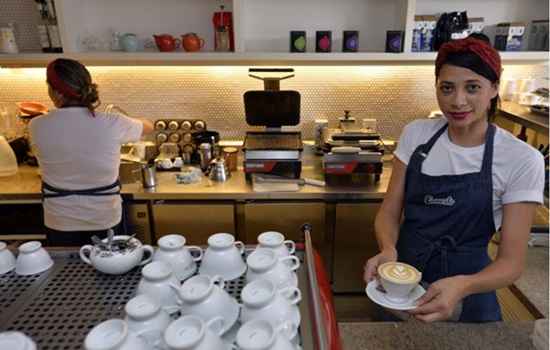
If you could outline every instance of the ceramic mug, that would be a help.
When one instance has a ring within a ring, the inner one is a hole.
[[[125,319],[127,323],[129,331],[132,332],[141,338],[152,348],[161,346],[162,336],[164,331],[168,326],[172,320],[167,312],[161,308],[157,302],[146,295],[142,294],[135,297],[128,301],[125,306],[125,310],[127,315]]]
[[[120,35],[119,40],[120,45],[123,50],[127,52],[134,52],[138,51],[139,44],[138,39],[136,34],[130,33],[127,33]]]
[[[229,330],[237,320],[240,312],[240,307],[236,300],[232,297],[223,289],[225,284],[222,278],[219,276],[210,277],[206,275],[197,275],[185,281],[179,289],[177,286],[172,287],[177,294],[180,301],[182,315],[194,315],[205,321],[211,320],[216,317],[221,317],[223,321],[222,334]]]
[[[152,259],[154,249],[148,245],[143,245],[138,239],[125,235],[118,235],[113,237],[113,243],[119,240],[124,241],[129,241],[128,245],[132,248],[121,252],[119,251],[107,251],[97,246],[85,245],[80,249],[80,258],[86,263],[94,267],[101,272],[114,275],[126,273],[136,266],[140,266],[149,263]],[[144,252],[148,252],[149,256],[143,261]],[[107,244],[107,238],[101,241]]]
[[[298,258],[294,256],[289,256],[281,258],[278,257],[275,252],[265,249],[257,249],[247,257],[248,270],[246,274],[246,280],[249,283],[258,279],[267,279],[274,283],[277,288],[280,289],[288,287],[297,287],[298,281],[295,271],[300,267],[300,262]],[[291,264],[287,263],[290,260]]]
[[[240,318],[241,323],[245,323],[251,320],[259,319],[268,321],[275,327],[286,325],[290,322],[296,330],[301,321],[300,313],[297,305],[301,300],[301,293],[299,289],[295,287],[291,287],[279,290],[276,287],[270,280],[260,279],[246,285],[242,290],[241,297],[243,303]],[[288,337],[296,336],[294,334]]]
[[[197,271],[197,262],[201,260],[203,255],[203,250],[197,246],[185,246],[186,241],[185,237],[181,235],[172,234],[161,237],[158,241],[159,249],[156,250],[152,261],[163,261],[170,265],[177,279],[182,281],[192,276]],[[197,256],[193,257],[190,252],[193,251],[197,251]]]
[[[27,336],[23,333],[18,331],[8,331],[4,332],[0,332],[0,349],[19,350],[37,350],[37,346],[31,338]]]
[[[186,315],[174,321],[169,325],[164,334],[164,341],[169,349],[178,350],[216,350],[227,349],[226,345],[221,338],[221,318],[217,317],[205,322],[201,318],[191,315]]]
[[[6,243],[4,242],[0,242],[0,275],[8,272],[14,269],[16,264],[16,260],[13,254],[7,247]]]
[[[236,241],[232,235],[227,233],[218,233],[208,237],[208,247],[205,252],[199,270],[199,274],[204,274],[211,277],[216,276],[220,276],[225,280],[229,281],[240,277],[246,272],[247,267],[242,256],[244,253],[244,245],[241,241]]]
[[[285,334],[280,328],[276,327],[264,320],[251,320],[243,325],[239,330],[236,337],[236,342],[239,349],[246,350],[296,350],[297,348]]]
[[[136,295],[146,295],[150,298],[158,303],[164,310],[170,314],[179,311],[178,298],[171,286],[179,286],[179,282],[173,273],[171,267],[166,263],[162,261],[156,261],[145,266],[142,271],[142,278],[138,284],[136,292]]]
[[[284,235],[278,232],[274,231],[267,231],[262,233],[257,237],[258,243],[258,248],[270,249],[276,252],[277,256],[281,257],[285,257],[294,254],[295,250],[295,243],[291,240],[285,240]]]
[[[147,350],[151,348],[145,343],[145,341],[129,331],[127,323],[123,320],[119,319],[110,319],[112,320],[105,321],[95,326],[88,334],[85,339],[84,346],[86,350]]]

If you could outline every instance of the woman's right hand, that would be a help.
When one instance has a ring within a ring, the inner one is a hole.
[[[367,261],[364,267],[364,277],[363,275],[364,280],[367,284],[377,276],[377,270],[378,266],[384,263],[393,261],[397,261],[397,252],[395,248],[386,248],[378,254],[371,258]]]

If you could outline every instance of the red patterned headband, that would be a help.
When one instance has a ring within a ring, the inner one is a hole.
[[[449,41],[441,46],[438,52],[435,65],[435,73],[437,77],[441,68],[446,61],[449,54],[453,53],[470,52],[476,55],[492,69],[499,80],[502,72],[501,59],[499,53],[488,43],[482,40],[470,37],[467,38]]]
[[[54,60],[48,64],[47,69],[47,80],[51,87],[62,95],[68,98],[75,99],[80,99],[80,94],[76,92],[74,88],[73,88],[61,79],[58,76],[55,70],[55,66],[58,61]]]

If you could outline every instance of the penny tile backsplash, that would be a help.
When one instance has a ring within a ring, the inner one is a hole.
[[[237,66],[190,66],[148,67],[90,67],[93,78],[98,85],[102,104],[100,110],[106,105],[112,103],[120,106],[131,115],[152,119],[169,118],[200,118],[206,121],[209,129],[219,131],[224,139],[242,139],[246,131],[253,129],[246,124],[244,113],[243,98],[244,91],[263,89],[263,82],[248,77],[247,67]],[[339,117],[348,109],[357,120],[365,118],[374,118],[378,120],[378,128],[385,138],[398,138],[403,126],[411,120],[424,117],[437,108],[434,86],[433,65],[385,66],[295,66],[295,77],[281,82],[281,89],[298,90],[301,95],[301,121],[299,127],[289,128],[302,130],[304,139],[313,138],[314,119],[328,119],[331,125],[336,125]],[[39,101],[51,106],[45,81],[45,68],[26,68],[12,69],[0,68],[0,103],[7,104],[26,100]],[[548,65],[505,65],[503,79],[538,78],[548,77]],[[541,83],[547,85],[549,81],[540,79]]]

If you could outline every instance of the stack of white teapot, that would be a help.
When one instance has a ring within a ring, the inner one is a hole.
[[[185,237],[175,234],[164,236],[158,240],[158,249],[153,252],[151,246],[143,246],[137,239],[127,236],[115,236],[114,240],[134,240],[133,249],[122,254],[106,254],[102,248],[87,246],[81,248],[82,259],[104,273],[123,273],[140,264],[145,264],[135,297],[125,305],[126,318],[108,320],[97,325],[87,335],[84,346],[87,350],[124,349],[156,349],[217,350],[222,349],[299,350],[298,328],[301,320],[297,304],[302,300],[295,271],[300,267],[300,260],[294,255],[295,245],[278,232],[270,231],[258,235],[258,247],[244,259],[244,244],[227,233],[217,233],[209,237],[207,250],[203,251],[200,247],[186,245]],[[243,277],[247,280],[240,294],[242,305],[224,289],[226,282]],[[144,251],[149,251],[149,256],[143,260]]]

